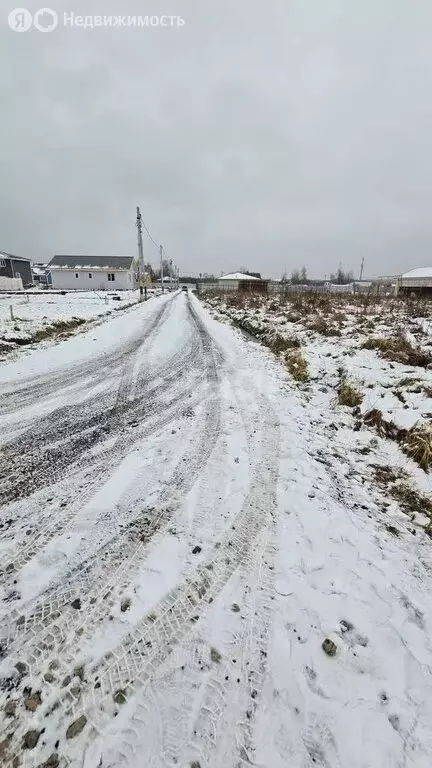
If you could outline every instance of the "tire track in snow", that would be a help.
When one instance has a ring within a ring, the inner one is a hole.
[[[235,531],[229,531],[215,547],[213,559],[198,568],[193,577],[172,591],[152,614],[144,619],[119,647],[105,656],[93,671],[93,678],[99,687],[86,692],[82,706],[89,720],[100,730],[109,718],[109,700],[118,690],[126,690],[129,696],[151,683],[157,671],[178,644],[192,633],[196,622],[221,591],[238,568],[246,565],[255,557],[254,548],[258,536],[268,522],[268,515],[277,475],[279,429],[277,423],[269,425],[268,440],[268,453],[263,457],[252,480],[249,494],[240,512],[235,519]],[[257,669],[254,677],[249,677],[248,684],[260,689],[263,677],[262,664]],[[248,750],[252,750],[247,725],[243,729],[243,740]],[[254,651],[262,660],[261,648],[266,639],[261,635]],[[265,597],[265,613],[267,618],[268,601]],[[262,610],[256,606],[253,614]]]
[[[58,536],[104,483],[108,474],[118,465],[121,460],[131,449],[131,441],[138,441],[167,424],[184,410],[186,397],[195,396],[195,400],[191,399],[186,403],[188,408],[200,401],[196,394],[197,386],[201,378],[200,370],[186,389],[181,390],[169,403],[161,401],[162,396],[172,383],[178,385],[184,374],[184,362],[196,362],[198,350],[192,342],[190,354],[185,355],[183,360],[176,353],[174,370],[161,381],[161,370],[157,374],[157,382],[152,390],[147,390],[147,394],[154,394],[154,400],[146,400],[142,405],[139,398],[131,404],[135,409],[138,402],[138,413],[134,409],[129,420],[135,426],[136,420],[150,413],[155,423],[150,422],[149,426],[143,423],[139,427],[134,426],[133,432],[117,436],[113,444],[94,455],[87,456],[86,489],[81,490],[80,497],[70,505],[60,508],[55,516],[50,515],[49,521],[30,538],[24,537],[19,548],[19,553],[4,562],[0,576],[7,577],[15,573],[34,557],[37,552],[46,545],[51,538]],[[71,472],[78,473],[82,470],[81,463],[71,464]],[[154,322],[153,331],[157,327]],[[13,544],[17,544],[16,536]],[[69,462],[69,456],[64,456]],[[157,315],[160,320],[161,313]]]
[[[254,743],[253,729],[267,667],[267,652],[272,620],[272,602],[274,598],[273,576],[275,551],[275,532],[276,482],[263,525],[248,559],[240,568],[240,577],[244,595],[242,603],[240,626],[230,644],[232,651],[224,653],[220,664],[215,665],[207,683],[205,697],[194,723],[191,747],[191,756],[203,764],[223,767],[233,760],[233,755],[238,754],[238,766],[253,764]],[[256,393],[257,412],[253,420],[242,399],[234,387],[238,409],[242,416],[252,463],[256,465],[260,460],[256,444],[256,429],[252,428],[264,413],[264,423],[277,420],[265,397]],[[232,723],[238,723],[238,730],[232,729]],[[231,378],[235,377],[235,372],[231,370]]]
[[[140,566],[155,535],[166,531],[181,503],[212,450],[217,438],[217,420],[214,413],[206,412],[201,433],[196,442],[192,452],[188,452],[180,459],[170,479],[168,488],[158,497],[156,510],[143,510],[145,522],[139,517],[133,519],[125,530],[104,544],[103,548],[90,556],[87,563],[82,563],[66,578],[66,584],[52,590],[42,602],[26,611],[15,611],[12,624],[10,620],[2,641],[5,650],[15,640],[22,639],[18,646],[10,648],[11,653],[18,654],[23,643],[35,643],[28,661],[30,671],[55,653],[55,647],[61,643],[63,656],[65,648],[64,644],[70,636],[72,627],[76,625],[82,641],[91,638],[91,633],[119,600],[121,591],[125,590]],[[86,617],[69,607],[72,602],[81,596]],[[72,658],[75,652],[75,640],[72,640]]]
[[[82,383],[83,379],[100,381],[117,370],[121,370],[130,357],[141,345],[146,334],[152,332],[154,323],[158,322],[165,309],[177,297],[173,295],[161,307],[155,306],[155,317],[152,311],[143,322],[143,330],[124,342],[121,347],[100,354],[96,353],[92,359],[77,365],[67,366],[58,373],[52,372],[48,374],[36,375],[27,378],[24,385],[18,380],[13,383],[13,389],[0,392],[0,415],[22,410],[52,396],[57,396],[58,392]],[[145,325],[150,320],[150,328]],[[133,308],[139,309],[139,305]]]
[[[204,361],[205,370],[210,379],[211,389],[206,393],[205,410],[198,438],[193,447],[178,463],[170,482],[175,489],[174,494],[169,487],[159,498],[160,512],[150,519],[144,542],[137,541],[137,536],[130,537],[130,529],[126,531],[107,543],[97,557],[92,556],[90,563],[86,566],[79,566],[66,585],[51,591],[46,601],[26,611],[16,611],[13,623],[9,622],[3,641],[5,648],[24,634],[22,642],[33,641],[34,647],[27,659],[30,672],[37,668],[44,659],[52,655],[55,647],[70,637],[71,626],[77,623],[82,640],[89,636],[99,621],[105,618],[116,599],[115,588],[120,584],[124,587],[138,569],[147,549],[148,542],[162,526],[166,527],[179,504],[181,497],[186,494],[211,453],[217,438],[220,419],[220,405],[216,390],[212,356],[207,351]],[[73,610],[61,615],[62,608],[78,596],[90,592],[92,605],[86,605],[85,621]],[[20,645],[9,649],[17,654]],[[75,640],[71,654],[75,655]],[[112,599],[107,599],[110,594]]]
[[[94,457],[87,459],[88,468],[86,472],[86,489],[80,491],[80,497],[66,507],[59,509],[58,515],[51,519],[35,534],[23,542],[17,553],[4,563],[0,578],[9,578],[18,571],[27,563],[53,538],[59,535],[66,529],[73,518],[80,513],[85,505],[105,483],[112,471],[117,468],[122,459],[128,453],[136,442],[150,435],[164,427],[185,410],[185,394],[190,395],[196,388],[196,381],[188,390],[161,408],[162,415],[157,414],[153,421],[120,437],[108,448]],[[195,395],[195,399],[188,399],[188,408],[201,402],[201,397]],[[75,467],[77,473],[82,469],[79,465]]]
[[[98,395],[77,406],[70,405],[57,409],[35,423],[16,439],[2,446],[0,453],[0,480],[2,484],[0,495],[0,504],[19,498],[26,497],[39,488],[55,481],[60,478],[70,465],[72,456],[75,461],[80,459],[84,453],[117,429],[127,418],[128,412],[137,406],[138,402],[131,404],[128,400],[131,384],[131,377],[136,358],[164,321],[172,302],[161,306],[138,344],[135,342],[131,355],[123,362],[121,375],[116,394],[110,392],[104,395]]]
[[[238,750],[240,763],[254,751],[252,729],[266,670],[267,646],[270,629],[273,571],[272,561],[273,553],[275,490],[278,471],[279,427],[275,415],[264,398],[258,396],[257,411],[264,415],[263,451],[257,451],[253,443],[256,438],[249,412],[242,405],[251,453],[255,453],[253,477],[250,493],[233,527],[237,541],[233,542],[231,529],[215,547],[216,557],[196,572],[202,579],[195,577],[186,581],[187,594],[179,587],[175,592],[177,599],[161,603],[162,618],[144,620],[145,630],[135,637],[135,645],[131,645],[126,659],[121,654],[125,646],[114,652],[114,660],[110,664],[111,654],[104,661],[109,663],[104,675],[109,684],[104,693],[103,675],[97,677],[96,700],[106,700],[122,686],[137,694],[133,714],[134,728],[127,728],[113,758],[109,756],[108,766],[133,766],[129,761],[134,754],[141,758],[144,749],[152,766],[179,764],[189,764],[190,754],[179,757],[188,723],[187,718],[192,705],[194,682],[189,687],[190,696],[182,694],[178,710],[165,700],[160,704],[160,734],[158,751],[159,757],[146,749],[149,722],[154,728],[154,712],[149,713],[144,689],[153,685],[157,701],[161,683],[161,672],[183,636],[185,643],[203,612],[215,599],[239,567],[243,578],[249,581],[251,596],[250,610],[242,634],[233,645],[240,647],[245,643],[241,685],[236,682],[233,691],[234,708],[228,714],[228,721],[221,722],[227,707],[227,684],[224,673],[209,683],[210,696],[207,707],[200,707],[208,726],[208,759],[215,758],[214,749],[222,728],[231,730],[237,715],[241,721],[238,749],[231,754],[225,750],[231,760],[234,753]],[[186,659],[182,666],[183,674],[189,680],[198,681],[204,657],[188,651],[190,647],[181,645],[179,651]],[[261,506],[261,514],[246,516],[259,493],[263,493],[267,502]],[[153,624],[164,620],[156,645],[151,632]],[[99,727],[103,727],[105,715],[100,713]],[[237,668],[231,663],[229,672],[233,674]],[[238,394],[238,405],[242,403],[242,393]],[[217,765],[211,761],[202,765]],[[269,466],[263,465],[263,461],[270,461]],[[167,646],[164,658],[164,639]],[[224,671],[221,663],[217,671]],[[201,741],[198,752],[204,748]]]

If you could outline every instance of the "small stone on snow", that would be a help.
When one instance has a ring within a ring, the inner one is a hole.
[[[39,691],[35,693],[31,694],[23,701],[27,710],[34,712],[40,705],[42,701]]]
[[[73,738],[81,733],[87,723],[87,719],[85,715],[83,715],[72,723],[69,726],[66,732],[66,738],[69,739]]]
[[[30,730],[25,733],[23,740],[23,748],[28,749],[33,749],[37,745],[39,738],[41,734],[41,731],[35,730]]]
[[[331,656],[335,656],[337,650],[337,646],[336,645],[331,639],[327,638],[323,641],[322,646],[322,648],[327,655]]]

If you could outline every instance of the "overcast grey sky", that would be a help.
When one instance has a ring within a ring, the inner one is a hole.
[[[1,0],[0,249],[46,261],[55,253],[135,254],[134,208],[139,203],[146,223],[184,273],[231,271],[242,265],[274,277],[305,264],[311,277],[327,274],[341,264],[357,273],[363,255],[366,276],[393,273],[432,263],[432,0],[156,0],[88,0],[84,3],[46,1],[60,15],[60,25],[51,33],[10,31],[6,17],[17,4]],[[184,27],[80,29],[62,26],[64,10],[78,14],[176,14],[186,19]],[[145,260],[158,261],[155,248],[145,240]],[[32,13],[44,4],[24,1]]]

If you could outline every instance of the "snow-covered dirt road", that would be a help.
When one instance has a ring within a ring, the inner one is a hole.
[[[399,536],[392,536],[384,526],[385,513],[354,466],[333,451],[335,438],[316,405],[300,398],[273,354],[210,316],[195,297],[182,293],[159,298],[51,348],[41,349],[0,369],[0,609],[0,765],[107,768],[236,768],[254,765],[264,768],[430,768],[432,741],[431,540],[420,529],[415,537],[402,519]],[[335,642],[336,655],[327,655],[321,647],[325,637]]]

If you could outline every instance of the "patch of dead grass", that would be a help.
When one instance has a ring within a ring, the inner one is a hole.
[[[432,425],[427,423],[418,423],[405,433],[407,434],[402,441],[402,449],[406,455],[413,459],[426,473],[432,465]]]
[[[343,379],[340,385],[338,392],[338,401],[340,405],[347,406],[353,408],[360,405],[363,399],[363,396],[359,389],[356,387],[354,383],[346,379]]]
[[[305,383],[308,379],[308,370],[307,361],[300,349],[292,349],[286,353],[285,358],[286,366],[290,374],[297,383]]]
[[[270,337],[263,339],[267,346],[276,354],[278,354],[292,348],[300,348],[300,341],[295,337],[286,337],[276,333]]]
[[[429,518],[429,522],[424,531],[430,535],[432,530],[432,500],[429,496],[417,489],[407,473],[403,470],[397,470],[387,465],[372,465],[374,472],[374,480],[388,493],[397,501],[402,511],[412,519],[416,514],[422,514]]]
[[[432,363],[432,357],[418,348],[414,347],[400,334],[387,338],[371,337],[365,341],[362,348],[380,352],[381,356],[388,360],[408,365],[425,367]]]

